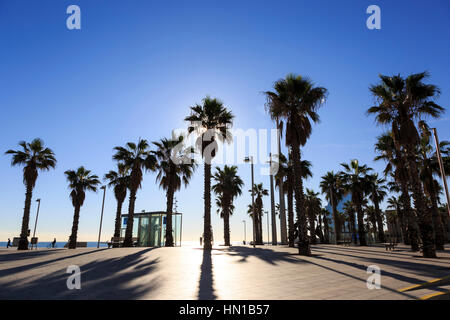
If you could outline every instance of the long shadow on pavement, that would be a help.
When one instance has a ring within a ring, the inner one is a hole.
[[[65,269],[44,276],[28,282],[22,283],[16,280],[4,283],[0,292],[0,299],[138,299],[159,287],[158,280],[151,280],[145,281],[145,276],[157,269],[158,259],[151,259],[144,255],[155,248],[150,248],[124,256],[93,261],[79,266],[81,270],[81,290],[69,290],[67,287],[67,280],[71,274],[66,273]]]
[[[265,262],[270,264],[275,265],[279,262],[304,263],[304,261],[296,257],[300,257],[295,254],[289,252],[285,252],[275,251],[271,249],[265,248],[258,248],[260,247],[253,248],[237,246],[238,247],[229,247],[227,254],[237,257],[242,257],[238,262],[247,262],[248,257],[255,257]]]
[[[212,266],[211,250],[203,250],[203,258],[202,263],[200,269],[200,275],[199,284],[198,299],[203,300],[213,300],[217,298],[214,292],[213,265]]]

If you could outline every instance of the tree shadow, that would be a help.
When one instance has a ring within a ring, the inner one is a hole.
[[[234,247],[230,247],[227,251],[227,255],[228,254],[235,257],[240,257],[240,261],[239,259],[238,262],[247,262],[248,257],[254,257],[272,265],[277,265],[278,262],[303,263],[305,262],[297,257],[300,255],[294,253],[282,251],[275,251],[271,249],[261,248],[260,247],[252,248],[237,246]]]
[[[59,252],[66,250],[67,249],[48,249],[50,250],[22,251],[8,252],[8,253],[0,255],[0,263],[27,259],[49,255],[58,253]]]
[[[14,273],[26,271],[35,268],[39,267],[56,262],[67,259],[71,259],[79,256],[96,253],[109,249],[105,248],[103,249],[93,250],[81,252],[77,254],[64,256],[50,260],[47,260],[30,264],[25,265],[11,268],[7,269],[0,270],[0,277]],[[67,252],[68,252],[69,249],[62,249]],[[15,259],[11,259],[7,261],[13,261],[17,259]]]
[[[15,280],[8,282],[2,284],[2,289],[0,292],[0,299],[84,299],[138,299],[159,287],[159,281],[153,278],[146,280],[145,276],[151,274],[157,267],[158,259],[154,259],[150,260],[145,254],[155,248],[149,248],[134,253],[119,257],[106,259],[100,259],[84,264],[79,265],[81,272],[81,289],[68,290],[67,285],[67,281],[71,274],[67,273],[65,269],[38,278],[29,282],[24,282]]]
[[[212,259],[211,254],[211,250],[203,250],[203,258],[202,263],[200,269],[200,275],[198,291],[198,300],[213,300],[217,298],[215,294],[214,286],[213,271]]]

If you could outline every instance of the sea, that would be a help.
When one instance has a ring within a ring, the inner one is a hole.
[[[50,248],[52,242],[39,242],[37,246],[39,248]],[[93,241],[91,242],[87,242],[87,247],[94,248],[98,247],[97,246],[97,241]],[[56,242],[55,248],[64,248],[64,245],[68,242]],[[4,248],[7,246],[7,242],[0,242],[0,248]],[[100,246],[101,248],[106,247],[108,247],[106,243],[104,243],[100,242]]]

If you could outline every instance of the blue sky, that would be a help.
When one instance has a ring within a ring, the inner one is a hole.
[[[188,108],[208,94],[222,99],[235,115],[234,128],[274,128],[264,111],[264,90],[270,90],[273,82],[291,72],[306,75],[329,90],[328,101],[320,111],[321,123],[314,126],[313,133],[303,152],[303,157],[313,162],[314,177],[306,181],[306,187],[318,190],[319,178],[329,170],[339,171],[339,163],[355,158],[379,171],[383,169],[383,163],[373,163],[373,143],[382,130],[364,112],[374,103],[367,87],[378,82],[378,74],[408,74],[428,70],[431,74],[429,81],[443,89],[438,104],[447,107],[450,101],[449,58],[450,3],[446,1],[284,1],[114,1],[52,0],[32,1],[0,0],[0,63],[1,153],[15,147],[18,141],[40,137],[56,152],[58,169],[40,174],[34,195],[43,199],[37,235],[43,240],[53,239],[66,240],[70,233],[73,211],[63,171],[83,165],[101,177],[113,167],[112,148],[141,137],[153,141],[170,135],[172,129],[186,126],[182,119],[190,112]],[[18,235],[23,211],[24,190],[20,168],[10,168],[10,157],[3,155],[0,160],[0,240]],[[179,211],[184,213],[183,240],[196,240],[202,232],[203,202],[203,172],[201,166],[188,188],[177,193]],[[81,212],[79,239],[96,240],[101,206],[101,194],[90,193]],[[155,174],[145,174],[143,187],[138,193],[136,210],[165,210],[165,194],[155,183]],[[235,201],[236,211],[231,220],[232,240],[243,240],[242,219],[250,220],[245,212],[251,196],[247,193]],[[102,240],[112,235],[115,207],[113,192],[107,191]],[[373,3],[381,7],[381,30],[368,30],[366,8]],[[66,9],[72,3],[81,7],[81,30],[68,30]],[[431,123],[438,129],[441,140],[450,140],[450,118],[447,112],[441,120]],[[214,239],[222,239],[222,224],[213,207]],[[248,165],[239,165],[239,172],[249,188],[250,171]],[[269,186],[269,177],[256,174],[256,181]],[[30,229],[34,226],[36,205],[33,201]],[[270,210],[270,200],[265,198],[266,209]]]

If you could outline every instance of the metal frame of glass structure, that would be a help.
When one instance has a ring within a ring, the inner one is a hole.
[[[143,212],[134,214],[133,231],[133,237],[137,237],[137,246],[142,247],[161,247],[165,245],[166,220],[167,216],[166,212],[158,211],[156,212]],[[182,226],[182,213],[172,213],[172,224],[174,244],[176,246],[181,246]],[[121,214],[121,237],[125,237],[125,231],[128,218],[128,214]]]

